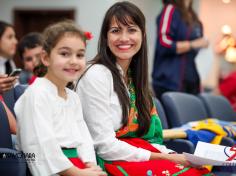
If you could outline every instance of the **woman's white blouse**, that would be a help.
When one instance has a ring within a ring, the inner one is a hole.
[[[96,64],[89,68],[84,76],[80,80],[76,91],[78,92],[81,102],[83,109],[84,118],[87,124],[94,142],[96,151],[100,157],[106,160],[114,160],[137,161],[144,161],[149,160],[151,153],[150,151],[132,146],[122,141],[118,140],[115,136],[116,136],[115,131],[121,127],[122,127],[122,113],[121,106],[119,102],[118,97],[116,93],[113,88],[113,80],[112,75],[109,69],[102,65]]]
[[[78,95],[74,92],[66,88],[67,98],[66,100],[58,96],[57,87],[51,82],[44,78],[37,78],[33,84],[29,87],[16,103],[15,108],[15,112],[17,117],[18,129],[18,147],[25,153],[35,153],[35,161],[30,161],[26,157],[30,170],[34,176],[42,176],[53,175],[74,166],[63,153],[61,149],[62,147],[67,148],[77,148],[79,156],[84,162],[96,162],[92,139],[90,135],[86,124],[83,117],[80,101]]]

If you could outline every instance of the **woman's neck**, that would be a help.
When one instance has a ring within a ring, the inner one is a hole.
[[[117,61],[117,62],[120,66],[123,72],[123,77],[127,77],[128,75],[128,71],[130,64],[131,60],[125,60],[123,61]]]

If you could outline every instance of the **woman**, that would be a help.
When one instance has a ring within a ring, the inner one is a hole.
[[[111,175],[127,175],[131,176],[144,175],[159,175],[162,173],[170,174],[182,172],[188,175],[199,175],[209,172],[205,169],[201,170],[190,168],[186,168],[182,165],[188,166],[189,162],[180,154],[167,154],[173,152],[167,149],[162,144],[162,128],[154,106],[152,100],[151,95],[148,89],[147,47],[144,15],[134,4],[127,2],[117,2],[107,11],[102,25],[97,55],[79,82],[77,91],[81,99],[84,116],[94,141],[100,165]]]
[[[152,76],[153,80],[153,88],[156,95],[159,100],[164,92],[171,91],[179,91],[194,94],[198,94],[200,91],[200,80],[194,59],[200,49],[208,46],[208,42],[203,36],[203,32],[202,25],[195,12],[193,11],[192,6],[193,0],[163,0],[164,7],[157,19],[157,39],[153,70]]]

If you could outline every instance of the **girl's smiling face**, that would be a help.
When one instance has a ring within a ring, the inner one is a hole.
[[[66,34],[58,41],[58,42],[55,47],[51,50],[50,54],[45,56],[42,61],[48,68],[48,70],[47,75],[52,79],[51,81],[63,84],[64,85],[79,78],[80,76],[83,72],[85,68],[86,62],[85,55],[85,51],[86,47],[84,41],[79,37],[74,35]]]

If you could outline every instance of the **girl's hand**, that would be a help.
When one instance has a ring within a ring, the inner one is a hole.
[[[91,162],[87,162],[86,164],[85,162],[86,168],[91,168],[95,170],[102,171],[101,167],[97,165],[96,164]]]
[[[79,174],[78,172],[78,176],[107,176],[107,174],[101,170],[101,167],[99,171],[97,168],[99,166],[94,167],[93,165],[92,167],[83,169],[80,169]]]

